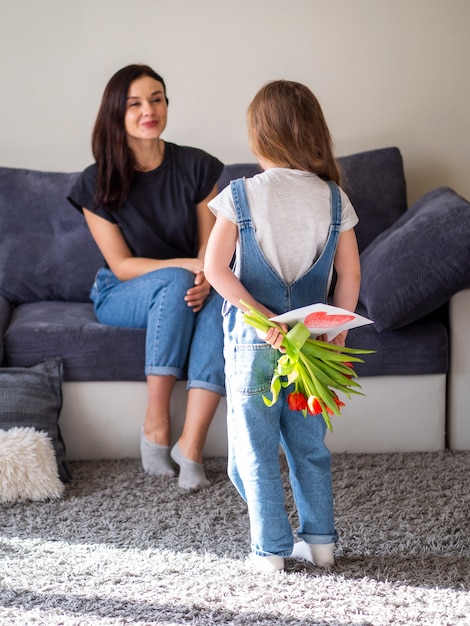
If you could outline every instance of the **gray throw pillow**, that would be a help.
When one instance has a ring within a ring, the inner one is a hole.
[[[14,367],[8,368],[0,368],[0,430],[9,430],[16,427],[31,427],[38,431],[46,433],[53,445],[60,479],[64,482],[70,480],[71,476],[65,462],[65,447],[58,425],[58,421],[62,405],[62,385],[63,367],[61,358],[51,358],[27,368]]]
[[[367,314],[374,322],[377,331],[398,329],[429,314],[448,301],[455,293],[470,286],[470,203],[448,187],[440,187],[426,194],[389,228],[376,238],[361,254],[361,270],[362,274],[360,301],[367,309]]]

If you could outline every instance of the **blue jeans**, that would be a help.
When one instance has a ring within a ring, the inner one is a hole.
[[[228,405],[229,477],[247,504],[250,519],[251,551],[264,556],[270,555],[289,556],[292,551],[294,539],[284,501],[285,497],[279,458],[279,444],[284,449],[289,468],[289,477],[299,519],[298,535],[308,543],[330,543],[338,540],[334,522],[331,467],[331,455],[324,442],[326,426],[321,415],[303,417],[301,412],[289,410],[286,397],[293,389],[293,385],[282,392],[276,404],[270,408],[265,405],[261,395],[269,396],[270,381],[279,353],[253,336],[253,343],[226,347],[226,372]]]
[[[187,377],[187,387],[204,389],[224,395],[223,333],[221,312],[222,298],[212,289],[200,312],[194,313],[184,300],[187,290],[194,286],[194,274],[182,268],[167,268],[154,271],[128,281],[119,281],[109,269],[98,270],[90,296],[95,306],[95,313],[100,323],[118,326],[146,329],[145,375],[175,376],[179,380]]]

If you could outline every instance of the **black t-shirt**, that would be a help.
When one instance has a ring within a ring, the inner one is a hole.
[[[151,172],[138,172],[128,197],[119,209],[111,210],[100,206],[94,211],[105,219],[118,225],[128,245],[134,256],[161,259],[197,256],[198,246],[197,216],[196,205],[208,196],[222,172],[223,164],[216,158],[201,150],[166,142],[163,163]],[[93,210],[93,200],[95,192],[97,168],[94,163],[84,170],[72,188],[67,199],[78,210],[86,209]]]

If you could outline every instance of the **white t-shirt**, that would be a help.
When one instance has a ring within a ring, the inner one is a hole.
[[[266,258],[286,283],[291,284],[308,271],[325,246],[331,222],[330,191],[328,184],[315,174],[305,171],[275,167],[246,180],[246,190],[257,240]],[[231,221],[237,223],[236,215],[230,185],[208,204],[215,215],[219,213]],[[341,189],[342,205],[342,216],[340,232],[353,228],[358,222],[358,217],[347,195]]]

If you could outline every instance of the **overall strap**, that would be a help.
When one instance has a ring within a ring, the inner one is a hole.
[[[244,225],[251,226],[251,218],[245,184],[245,177],[237,179],[230,182],[231,190],[237,217],[239,227],[242,228]]]
[[[337,184],[332,181],[326,181],[329,186],[331,195],[331,225],[333,231],[339,231],[341,223],[342,211],[342,202],[341,197],[340,190]]]

